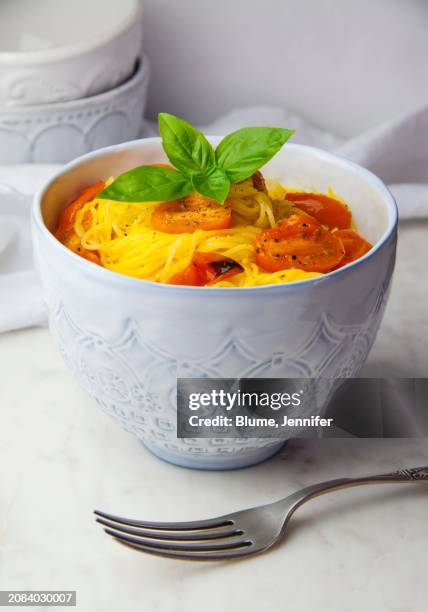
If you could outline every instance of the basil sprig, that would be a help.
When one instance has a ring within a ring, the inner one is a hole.
[[[295,131],[282,128],[254,127],[240,129],[226,136],[219,144],[215,150],[202,133],[185,121],[170,114],[160,112],[158,120],[160,133],[164,150],[174,168],[150,165],[137,167],[122,174],[99,194],[99,198],[121,201],[143,202],[152,201],[168,201],[181,198],[195,191],[220,203],[224,203],[229,193],[231,184],[245,180],[271,159],[281,148]]]

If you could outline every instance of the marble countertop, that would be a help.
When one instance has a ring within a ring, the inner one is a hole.
[[[244,470],[222,473],[185,470],[166,464],[150,455],[133,437],[117,428],[78,387],[63,364],[47,330],[31,329],[0,336],[0,589],[75,589],[80,611],[127,612],[138,610],[169,612],[198,612],[204,610],[275,612],[279,610],[345,612],[367,610],[379,612],[425,612],[428,599],[425,564],[428,541],[428,489],[423,485],[386,485],[342,491],[312,500],[295,514],[284,542],[267,554],[239,562],[200,564],[167,560],[135,553],[112,542],[93,521],[92,511],[95,507],[126,516],[160,520],[185,520],[210,516],[274,500],[318,480],[380,472],[404,466],[428,464],[428,440],[366,440],[352,439],[294,440],[270,462]],[[365,375],[426,376],[428,319],[426,270],[428,222],[406,223],[401,228],[399,258],[394,285],[385,320],[364,371]]]

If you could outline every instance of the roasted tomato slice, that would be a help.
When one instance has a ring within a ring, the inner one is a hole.
[[[196,266],[204,275],[206,279],[206,282],[211,282],[225,279],[235,275],[243,271],[243,267],[238,262],[219,253],[213,252],[195,252],[192,261]]]
[[[182,271],[176,274],[169,279],[168,283],[176,285],[198,286],[202,286],[205,284],[203,276],[197,266],[191,261],[189,265]]]
[[[327,226],[331,229],[346,229],[350,227],[351,219],[351,214],[347,207],[341,202],[327,195],[314,193],[297,192],[295,193],[288,193],[285,197],[286,200],[294,203],[296,207],[317,219],[322,224]]]
[[[75,233],[74,226],[76,215],[81,208],[87,203],[94,199],[105,187],[105,183],[100,181],[85,188],[76,199],[71,202],[62,212],[59,216],[57,228],[55,232],[55,237],[71,250],[82,257],[97,264],[100,264],[100,258],[98,252],[85,249],[80,245],[80,241]]]
[[[162,203],[157,206],[152,213],[151,222],[152,227],[159,231],[170,233],[191,233],[199,229],[207,231],[225,229],[230,227],[232,219],[231,207],[226,203],[222,205],[213,200],[196,193],[177,200]]]
[[[59,215],[57,228],[55,232],[55,236],[62,241],[62,237],[66,237],[70,232],[74,232],[74,225],[77,212],[87,203],[94,199],[104,188],[105,184],[102,180],[87,187],[79,194],[77,198],[70,203]]]
[[[310,215],[298,212],[300,213],[294,213],[285,219],[281,220],[277,227],[270,230],[273,237],[279,239],[300,236],[308,237],[313,235],[316,230],[321,227],[321,223],[316,219]]]
[[[265,180],[262,173],[260,171],[256,171],[251,177],[252,182],[253,186],[256,190],[268,194],[266,185]]]
[[[213,282],[226,279],[243,271],[243,267],[233,259],[227,258],[223,254],[212,252],[195,252],[193,256],[192,260],[185,270],[173,276],[169,281],[170,284],[190,285],[197,286],[203,286]]]
[[[355,231],[347,229],[349,230],[339,230],[334,234],[341,239],[345,250],[345,255],[344,257],[337,267],[341,267],[349,263],[358,259],[368,252],[373,246]]]
[[[294,214],[280,222],[277,228],[262,230],[256,240],[256,263],[262,268],[270,272],[279,271],[285,269],[296,268],[312,272],[328,272],[338,265],[343,258],[345,252],[341,239],[321,225],[317,220],[303,213],[304,214]]]

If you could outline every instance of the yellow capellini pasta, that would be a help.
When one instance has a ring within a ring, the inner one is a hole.
[[[188,266],[195,251],[219,253],[238,262],[243,267],[243,271],[225,280],[212,283],[214,287],[243,287],[290,282],[322,276],[318,273],[291,269],[270,273],[259,268],[255,262],[255,239],[261,227],[275,227],[278,219],[285,217],[293,210],[292,205],[283,199],[287,190],[275,181],[268,180],[268,194],[256,189],[250,179],[232,186],[228,199],[232,209],[232,226],[228,229],[207,231],[199,229],[192,233],[172,234],[154,230],[150,225],[151,215],[158,202],[132,203],[95,199],[84,205],[76,215],[74,229],[82,247],[90,251],[97,251],[104,267],[116,272],[138,278],[164,283]]]

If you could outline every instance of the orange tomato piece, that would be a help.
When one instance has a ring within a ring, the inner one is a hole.
[[[197,193],[194,193],[177,200],[162,203],[157,206],[152,213],[151,222],[152,227],[159,231],[170,233],[191,233],[199,229],[208,231],[213,230],[227,229],[231,225],[232,219],[232,214],[231,207],[226,203],[222,205]]]
[[[85,188],[76,199],[71,202],[59,215],[57,228],[55,234],[58,239],[61,240],[61,236],[64,236],[72,230],[74,231],[74,225],[77,212],[87,203],[94,199],[105,187],[105,182],[100,181]]]
[[[81,247],[80,242],[75,232],[74,227],[77,212],[87,203],[94,199],[105,187],[105,183],[100,181],[85,188],[76,199],[71,202],[59,215],[58,223],[55,235],[62,243],[75,253],[96,264],[100,264],[100,258],[98,252],[85,249]]]
[[[337,267],[341,267],[360,258],[372,248],[372,244],[367,241],[354,230],[346,229],[348,230],[339,230],[335,233],[341,240],[344,246],[345,252],[345,256]]]
[[[169,281],[170,284],[174,284],[198,286],[203,286],[213,282],[226,279],[243,271],[243,267],[236,261],[216,252],[195,252],[189,265],[181,272],[173,276]]]
[[[193,262],[202,273],[208,283],[213,281],[224,280],[243,271],[243,267],[238,262],[219,253],[213,252],[195,252],[193,256]]]
[[[294,203],[296,207],[317,219],[322,224],[327,226],[331,229],[346,229],[350,227],[352,215],[346,206],[341,202],[327,195],[314,193],[297,192],[295,193],[287,193],[285,197],[286,200]]]
[[[168,283],[176,285],[197,286],[201,286],[205,285],[203,276],[197,266],[196,266],[192,260],[189,265],[182,271],[174,275],[169,279]]]
[[[303,235],[306,236],[311,236],[315,231],[315,230],[321,226],[320,222],[312,216],[302,212],[300,213],[294,213],[287,218],[282,220],[277,227],[270,230],[274,238],[282,239],[288,237]]]
[[[333,269],[343,259],[345,251],[341,239],[321,225],[317,220],[304,213],[300,214],[295,214],[284,220],[275,228],[262,230],[256,238],[256,263],[266,271],[273,272],[293,268],[301,269],[310,272],[327,272]]]

